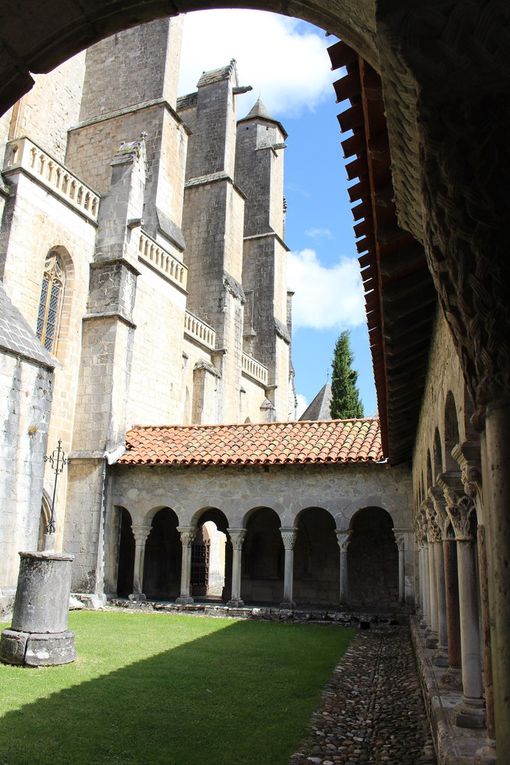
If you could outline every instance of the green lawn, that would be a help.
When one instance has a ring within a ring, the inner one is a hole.
[[[305,734],[310,715],[318,702],[321,690],[352,637],[354,631],[326,625],[298,625],[150,614],[79,612],[70,615],[70,628],[76,631],[77,661],[64,667],[28,669],[0,665],[0,765],[252,765],[285,765]]]

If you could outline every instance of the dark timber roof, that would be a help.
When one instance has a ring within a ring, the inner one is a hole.
[[[391,463],[396,464],[411,458],[427,369],[430,341],[437,300],[423,248],[410,234],[399,228],[395,210],[390,151],[380,79],[376,71],[342,41],[328,48],[333,70],[345,67],[346,72],[334,85],[338,102],[348,99],[351,106],[338,115],[341,131],[351,133],[342,143],[348,179],[353,182],[348,191],[355,223],[354,228],[365,293],[366,310],[378,402],[383,448]]]

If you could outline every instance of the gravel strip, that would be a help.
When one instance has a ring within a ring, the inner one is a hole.
[[[392,626],[374,628],[360,632],[344,655],[323,693],[320,707],[312,717],[310,734],[290,760],[290,765],[378,765],[384,763],[395,765],[433,765],[436,761],[429,727],[424,707],[408,627]]]

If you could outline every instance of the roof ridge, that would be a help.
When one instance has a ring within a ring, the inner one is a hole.
[[[132,430],[163,429],[179,428],[183,430],[186,429],[234,428],[265,427],[272,427],[280,425],[305,426],[311,424],[336,424],[354,422],[379,422],[379,417],[372,417],[370,418],[322,419],[323,420],[291,420],[287,421],[238,423],[203,423],[187,424],[171,423],[146,425],[138,424],[134,424],[129,428],[128,432]]]

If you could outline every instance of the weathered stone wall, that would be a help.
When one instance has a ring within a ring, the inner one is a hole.
[[[449,466],[443,447],[445,443],[445,406],[448,393],[452,393],[455,404],[460,444],[473,438],[477,440],[470,422],[472,404],[466,388],[459,358],[454,346],[450,330],[440,309],[439,309],[431,345],[429,365],[416,439],[413,461],[413,484],[414,494],[417,499],[420,483],[425,494],[429,487],[427,477],[427,455],[429,454],[432,467],[434,466],[434,441],[436,428],[438,429],[442,450],[442,471],[447,470]],[[432,469],[432,482],[437,478]]]
[[[182,18],[164,18],[125,31],[104,40],[88,49],[86,65],[89,73],[85,80],[79,118],[81,122],[102,115],[132,107],[137,104],[161,98],[175,108],[182,33]]]
[[[12,191],[6,207],[0,237],[1,245],[0,264],[5,290],[35,332],[46,256],[50,250],[58,251],[65,273],[65,284],[57,340],[52,352],[56,360],[48,440],[48,449],[53,450],[60,438],[65,452],[69,453],[72,446],[79,368],[81,353],[82,319],[85,312],[88,295],[89,265],[93,257],[96,228],[94,224],[62,201],[48,189],[35,182],[21,171],[7,174]],[[67,469],[59,479],[56,501],[56,527],[58,540],[62,538],[67,487]],[[54,474],[47,465],[44,484],[47,495],[52,496]]]
[[[9,123],[9,127],[5,131],[5,122],[0,129],[0,148],[3,141],[26,136],[30,138],[59,161],[63,161],[65,157],[68,128],[78,121],[85,68],[85,53],[79,53],[48,74],[35,76],[35,86],[14,106]]]
[[[138,424],[157,424],[182,422],[182,351],[184,326],[185,294],[143,262],[139,262],[140,275],[137,279],[136,294],[133,320],[135,325],[132,364],[127,411],[127,425]]]

